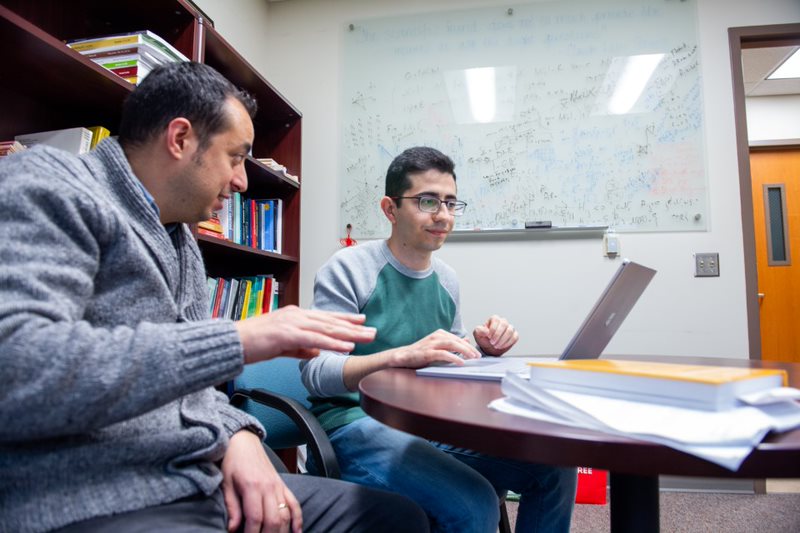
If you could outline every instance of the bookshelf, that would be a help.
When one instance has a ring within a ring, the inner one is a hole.
[[[0,46],[9,52],[0,64],[0,97],[4,103],[0,129],[0,139],[12,139],[17,134],[79,126],[104,125],[115,135],[119,123],[122,103],[134,87],[65,46],[63,40],[105,35],[148,29],[161,36],[188,57],[213,66],[235,84],[253,94],[258,101],[259,109],[254,121],[255,129],[253,156],[246,164],[249,186],[245,196],[256,198],[283,198],[283,254],[264,252],[204,235],[197,235],[209,276],[238,277],[272,273],[280,283],[280,305],[297,304],[299,299],[300,186],[255,160],[270,157],[286,166],[293,175],[301,176],[301,114],[218,33],[203,12],[187,0],[72,0],[68,3],[61,0],[0,0]]]

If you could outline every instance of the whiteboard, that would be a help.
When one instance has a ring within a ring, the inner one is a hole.
[[[521,228],[529,220],[550,220],[554,226],[608,226],[618,231],[671,231],[706,230],[707,184],[703,138],[703,111],[695,0],[612,0],[580,2],[547,2],[354,21],[343,28],[341,114],[343,121],[340,178],[342,227],[352,223],[354,237],[373,238],[389,236],[389,225],[379,208],[388,163],[404,149],[417,145],[434,146],[451,157],[456,165],[458,197],[469,204],[464,215],[456,220],[456,230]]]

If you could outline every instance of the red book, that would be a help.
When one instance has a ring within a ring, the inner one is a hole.
[[[111,69],[108,69],[115,74],[123,78],[127,78],[137,76],[138,70],[138,66],[133,66],[129,67],[123,67]]]
[[[226,282],[224,278],[219,278],[217,281],[217,286],[215,300],[214,305],[212,311],[212,317],[216,319],[219,315],[220,304],[225,285]]]
[[[199,227],[197,229],[198,234],[201,234],[213,237],[220,239],[225,239],[223,234],[218,232],[212,231],[205,228]]]
[[[273,282],[273,278],[267,277],[264,281],[264,293],[262,305],[262,313],[267,313],[272,310],[272,304]]]

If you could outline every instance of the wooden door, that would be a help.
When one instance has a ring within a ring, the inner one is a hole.
[[[750,154],[756,257],[757,261],[762,359],[791,362],[800,362],[800,149],[786,149],[752,150]]]

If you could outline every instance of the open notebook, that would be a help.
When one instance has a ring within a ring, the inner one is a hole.
[[[550,359],[584,359],[599,358],[601,354],[650,282],[656,271],[628,260],[624,260],[580,327],[559,357],[487,357],[465,361],[463,367],[451,364],[429,366],[415,371],[422,376],[446,377],[493,380],[500,380],[508,372],[520,373],[527,377],[527,363],[531,361],[540,361]]]

